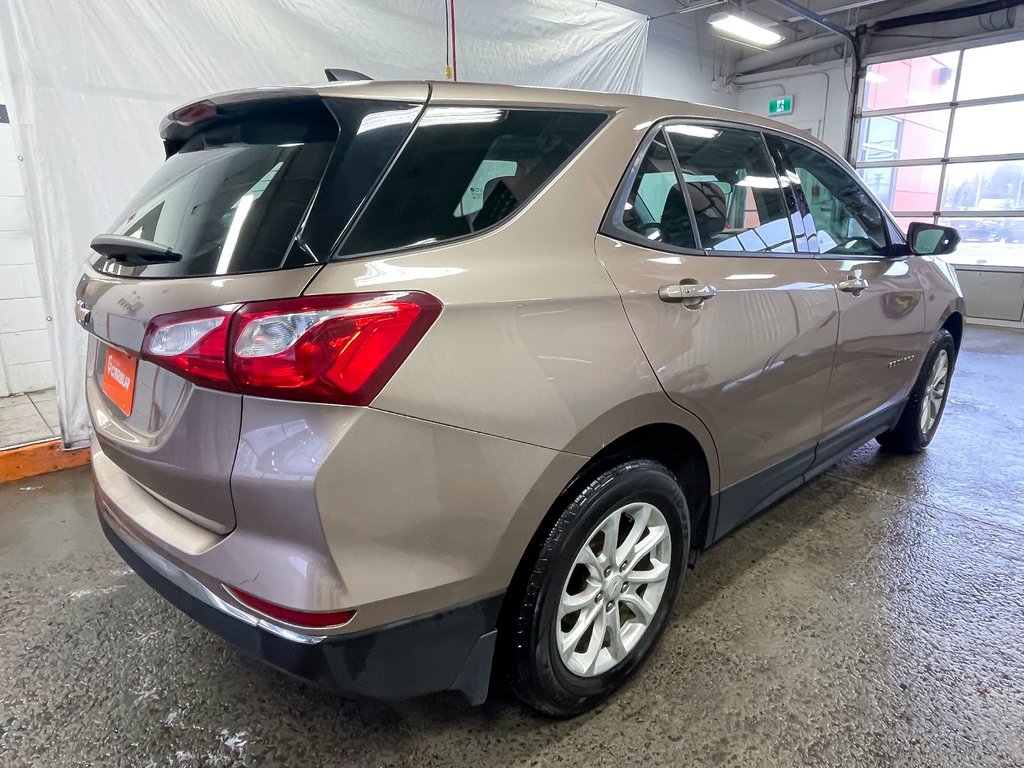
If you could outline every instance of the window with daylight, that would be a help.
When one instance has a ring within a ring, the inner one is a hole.
[[[929,221],[958,228],[963,242],[950,258],[955,264],[1024,267],[1024,134],[1019,127],[1024,121],[1024,79],[1013,76],[1024,59],[1024,40],[868,65],[856,130],[855,166],[869,188],[891,209],[904,229],[910,221]]]

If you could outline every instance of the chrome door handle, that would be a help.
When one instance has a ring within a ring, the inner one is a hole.
[[[868,281],[862,278],[858,269],[856,273],[850,275],[847,280],[841,281],[838,285],[839,289],[843,291],[858,295],[864,290],[869,287]]]
[[[658,295],[661,300],[670,303],[680,303],[698,305],[704,301],[717,295],[717,290],[714,286],[702,284],[696,282],[682,281],[680,283],[664,285],[659,288]]]

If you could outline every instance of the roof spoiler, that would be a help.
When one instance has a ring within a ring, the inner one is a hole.
[[[374,79],[357,71],[347,69],[335,68],[327,68],[324,70],[329,82],[344,82],[371,81]]]

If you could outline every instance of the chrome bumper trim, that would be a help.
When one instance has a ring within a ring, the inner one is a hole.
[[[109,512],[103,510],[120,539],[139,557],[158,573],[180,589],[194,598],[244,623],[264,630],[289,641],[310,645],[321,643],[327,638],[322,635],[308,635],[271,623],[261,617],[250,614],[227,602],[195,578],[139,541],[114,520],[110,518]]]

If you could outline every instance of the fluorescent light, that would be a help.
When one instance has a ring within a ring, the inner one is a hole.
[[[712,14],[707,21],[721,34],[738,42],[759,46],[772,46],[778,44],[784,39],[783,35],[768,29],[760,23],[754,21],[752,16],[743,17],[730,13],[725,12]]]
[[[237,203],[234,214],[219,257],[215,272],[217,274],[226,274],[229,269],[231,260],[240,235],[241,230],[246,218],[251,210],[257,196],[250,192],[242,196]]]
[[[869,67],[869,69],[865,76],[865,81],[872,83],[880,84],[889,82],[889,79],[883,74],[873,71]]]
[[[503,111],[499,109],[474,107],[429,107],[420,121],[419,126],[424,127],[439,125],[490,123],[499,121],[503,116]]]
[[[771,177],[750,175],[736,182],[736,186],[758,189],[778,189],[780,184],[778,177]]]
[[[368,114],[362,119],[356,134],[361,134],[371,130],[411,123],[419,113],[421,107],[417,106],[403,110],[387,110]]]
[[[715,138],[719,135],[720,131],[708,127],[692,125],[670,125],[666,127],[666,131],[672,134],[679,134],[699,138],[711,139]]]

